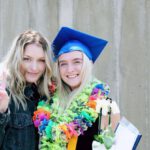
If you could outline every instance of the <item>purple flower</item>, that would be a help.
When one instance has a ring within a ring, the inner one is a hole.
[[[93,95],[98,94],[99,90],[98,88],[94,88],[92,91],[91,95]]]

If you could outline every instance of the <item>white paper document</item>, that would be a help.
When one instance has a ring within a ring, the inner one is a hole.
[[[112,148],[112,149],[117,150],[136,150],[136,148],[141,138],[141,135],[136,127],[131,123],[124,117],[123,117],[119,123],[117,128],[115,132],[115,134],[116,138],[115,143]]]

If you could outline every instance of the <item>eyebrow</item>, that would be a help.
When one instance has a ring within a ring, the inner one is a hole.
[[[81,58],[75,58],[71,60],[75,61],[78,60],[84,60]],[[68,61],[66,60],[62,60],[64,59],[60,60],[59,59],[59,63]]]
[[[27,55],[23,55],[23,57],[27,57],[32,58],[31,56]],[[37,58],[40,59],[45,59],[45,57],[39,57],[41,58]]]

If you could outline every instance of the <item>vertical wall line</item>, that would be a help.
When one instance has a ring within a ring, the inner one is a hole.
[[[62,26],[67,26],[72,27],[73,25],[73,0],[59,0],[59,24],[60,28]]]
[[[3,4],[3,1],[0,1],[0,21],[1,19],[0,24],[0,47],[1,51],[0,55],[1,59],[3,55],[3,48],[2,50],[3,46],[3,37],[4,39],[3,34],[4,36],[3,27],[3,20],[4,22],[3,15],[3,9],[1,7],[3,6],[2,2]],[[1,61],[1,60],[0,59],[0,61]]]
[[[145,99],[145,108],[142,110],[145,110],[145,125],[144,130],[146,127],[146,131],[149,131],[150,127],[150,117],[149,112],[150,112],[149,108],[150,104],[150,92],[149,94],[150,88],[150,72],[148,68],[146,67],[149,66],[150,61],[149,57],[150,59],[150,53],[149,49],[150,43],[149,45],[150,38],[149,40],[150,35],[147,33],[150,33],[150,32],[147,31],[150,31],[150,27],[148,22],[149,20],[148,21],[149,14],[148,12],[149,8],[147,4],[148,1],[144,0],[143,2],[142,0],[140,1],[142,4],[142,10],[139,12],[141,12],[139,17],[140,21],[139,20],[140,24],[139,26],[140,30],[141,28],[143,29],[141,33],[140,34],[142,35],[143,43],[145,50],[145,58],[146,64],[144,72],[145,78],[144,76],[145,80],[145,83],[144,81],[145,87],[144,91]],[[149,148],[149,138],[150,140],[149,135],[150,135],[149,132],[144,132],[145,141],[144,146],[145,144],[145,149],[148,150]]]
[[[114,39],[114,44],[116,59],[115,57],[116,65],[116,93],[117,101],[119,104],[120,96],[120,68],[119,66],[120,60],[119,56],[120,58],[119,51],[120,51],[121,37],[122,21],[123,4],[123,2],[125,0],[114,0],[114,8],[113,6],[114,10],[114,28],[113,32],[114,31],[113,35]]]

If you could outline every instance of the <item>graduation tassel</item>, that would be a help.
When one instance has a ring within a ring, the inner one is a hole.
[[[108,117],[109,117],[108,123],[110,126],[111,122],[111,107],[109,107]]]
[[[101,131],[101,126],[102,114],[102,107],[100,110],[98,121],[98,136],[100,134],[102,130]]]
[[[111,116],[112,110],[111,105],[109,106],[108,117],[108,125],[112,124],[111,123]],[[110,104],[112,103],[112,99],[108,97],[105,99],[110,101]]]

